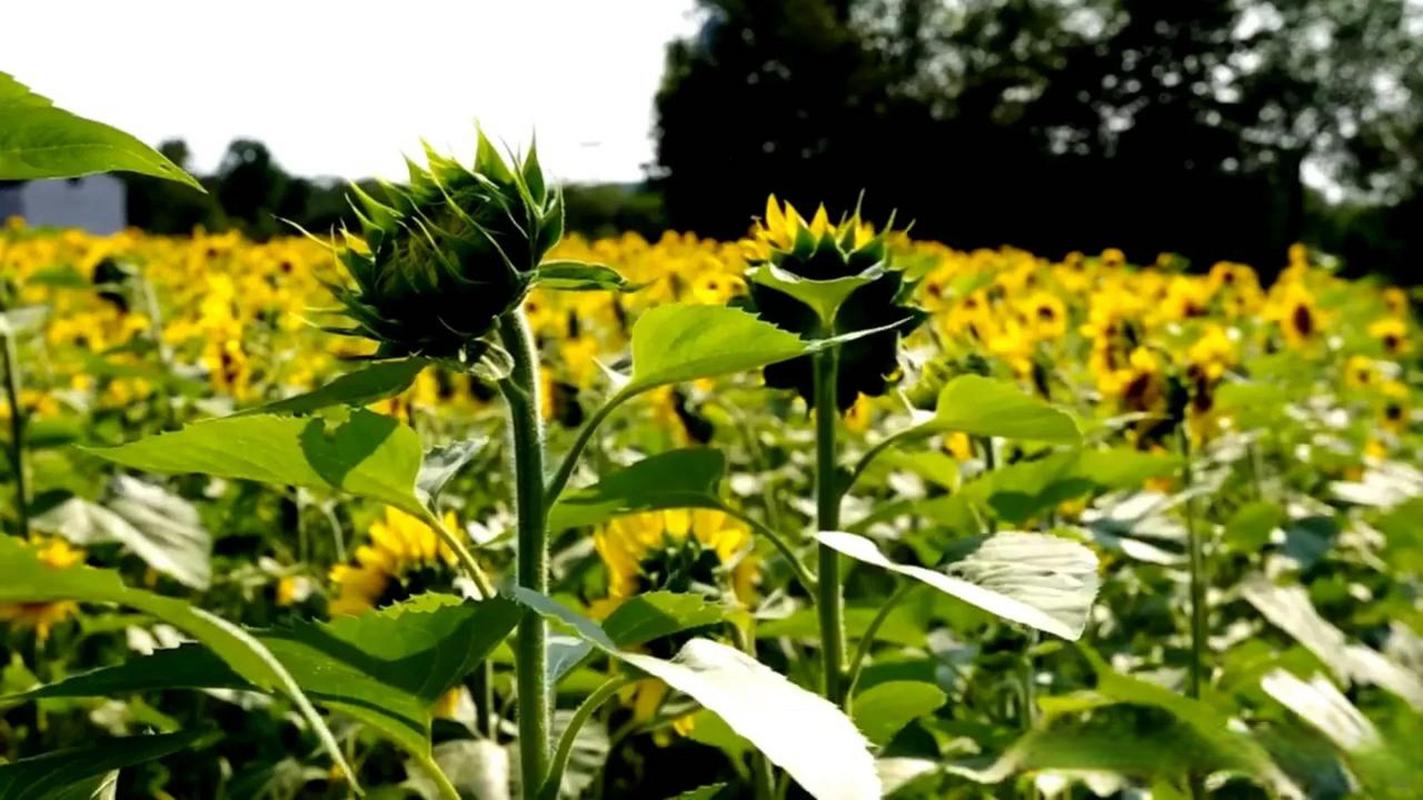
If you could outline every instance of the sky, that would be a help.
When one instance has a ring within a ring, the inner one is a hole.
[[[563,181],[635,181],[653,156],[652,100],[661,79],[666,43],[697,30],[692,0],[343,0],[245,0],[235,3],[158,0],[22,0],[7,5],[0,68],[67,110],[117,126],[152,144],[172,137],[187,140],[198,174],[214,171],[229,141],[238,137],[261,139],[286,171],[303,176],[403,178],[403,156],[420,154],[422,138],[444,151],[472,158],[476,121],[494,138],[521,147],[535,131],[544,169]]]

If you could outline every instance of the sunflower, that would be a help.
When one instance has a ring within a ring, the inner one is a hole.
[[[621,517],[600,527],[594,535],[595,547],[608,572],[608,597],[601,607],[609,612],[623,601],[639,593],[656,590],[701,591],[715,595],[722,594],[721,587],[728,584],[735,597],[744,602],[752,601],[758,573],[756,558],[751,552],[752,534],[746,525],[723,512],[709,509],[648,512]]]
[[[1299,348],[1307,346],[1319,338],[1325,323],[1324,315],[1320,312],[1313,295],[1304,285],[1296,281],[1289,281],[1277,285],[1271,292],[1273,296],[1264,311],[1265,318],[1277,323],[1286,342],[1292,347]]]
[[[1391,317],[1380,318],[1368,326],[1368,335],[1378,341],[1386,353],[1391,356],[1405,355],[1410,349],[1407,337],[1407,323],[1402,317]]]
[[[46,641],[53,626],[74,614],[77,609],[76,602],[66,600],[28,603],[0,603],[0,621],[20,629],[34,629],[39,642]],[[35,549],[38,560],[48,568],[62,570],[83,562],[84,552],[71,546],[63,539],[34,538],[30,544]]]
[[[1401,432],[1407,427],[1410,417],[1410,393],[1407,385],[1395,380],[1389,380],[1384,382],[1381,388],[1382,402],[1380,410],[1381,424],[1384,428],[1396,434]]]
[[[370,543],[356,548],[353,564],[338,564],[331,569],[330,578],[338,588],[337,597],[331,601],[330,610],[333,615],[356,615],[381,605],[405,598],[452,574],[455,558],[453,552],[441,542],[433,530],[417,518],[388,506],[383,518],[371,524],[369,529]],[[443,522],[448,529],[457,529],[458,525],[453,513],[447,513]]]

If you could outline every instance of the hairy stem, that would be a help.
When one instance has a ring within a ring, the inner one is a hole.
[[[10,414],[10,459],[12,471],[15,477],[16,506],[18,519],[18,534],[27,535],[29,528],[29,490],[27,478],[25,451],[25,435],[26,419],[20,398],[22,387],[18,354],[14,336],[0,334],[0,355],[3,359],[5,392]]]
[[[570,758],[578,733],[591,715],[620,689],[632,681],[630,677],[619,675],[606,681],[590,694],[575,712],[560,738],[556,751],[539,795],[540,800],[557,800],[564,772]]]
[[[1206,597],[1206,580],[1204,557],[1204,546],[1196,520],[1194,499],[1188,494],[1183,507],[1188,537],[1191,649],[1187,693],[1190,698],[1200,698],[1206,679],[1207,661],[1208,612]],[[1189,491],[1193,482],[1189,434],[1183,425],[1178,431],[1178,439],[1182,460],[1182,474],[1183,490]],[[1205,796],[1203,776],[1194,771],[1189,777],[1189,785],[1192,798],[1199,800]]]
[[[817,531],[838,530],[841,492],[838,482],[836,430],[838,411],[836,392],[838,351],[832,347],[813,355],[815,409]],[[825,698],[838,705],[844,700],[843,684],[845,664],[844,608],[840,552],[821,543],[818,547],[817,603],[823,658],[823,686]]]
[[[517,532],[516,584],[544,595],[548,589],[549,560],[544,497],[544,440],[540,405],[537,355],[533,337],[521,308],[502,316],[498,330],[504,346],[514,359],[510,375],[499,384],[508,406],[510,449],[512,454]],[[547,671],[547,623],[540,615],[527,611],[518,624],[516,644],[516,671],[517,715],[522,781],[526,797],[534,798],[548,776],[551,711],[551,695]]]

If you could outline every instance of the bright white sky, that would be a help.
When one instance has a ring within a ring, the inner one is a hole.
[[[464,159],[472,155],[476,119],[494,139],[521,145],[535,129],[544,168],[562,181],[634,180],[652,157],[652,100],[662,74],[666,43],[697,29],[692,0],[343,0],[245,0],[233,4],[184,0],[23,0],[6,4],[0,68],[68,110],[115,125],[153,144],[168,137],[186,139],[199,174],[213,170],[231,138],[248,137],[265,141],[280,164],[295,175],[404,178],[403,154],[419,155],[421,138]]]

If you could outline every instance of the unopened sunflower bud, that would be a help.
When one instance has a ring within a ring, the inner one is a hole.
[[[563,206],[560,193],[546,184],[533,147],[524,158],[508,164],[481,132],[472,169],[426,148],[427,167],[411,164],[408,186],[385,185],[386,202],[380,202],[353,185],[351,202],[360,224],[359,234],[343,229],[339,257],[351,277],[351,285],[332,287],[352,326],[332,331],[378,341],[378,357],[418,356],[473,364],[490,346],[484,339],[501,316],[519,306],[534,279],[541,259],[562,238]]]
[[[766,214],[742,246],[749,265],[747,307],[778,327],[808,338],[821,338],[892,326],[889,330],[849,341],[840,346],[835,403],[842,412],[854,404],[859,394],[882,395],[900,372],[898,357],[900,336],[918,325],[927,315],[908,302],[913,286],[890,260],[886,240],[889,227],[878,233],[856,213],[834,225],[822,206],[809,223],[787,202],[783,208],[773,195],[768,200]],[[764,368],[767,385],[795,389],[811,406],[814,402],[811,357],[803,357]]]

